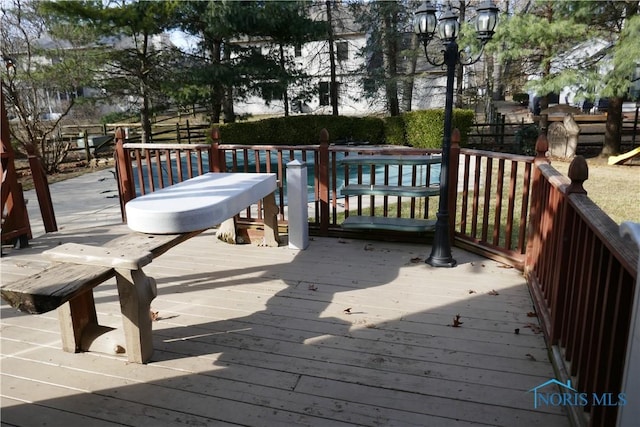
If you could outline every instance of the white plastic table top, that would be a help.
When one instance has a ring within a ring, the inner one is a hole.
[[[168,234],[183,233],[211,228],[232,217],[276,190],[276,175],[271,173],[207,173],[136,198],[128,202],[125,207],[128,226],[135,231],[152,234]]]

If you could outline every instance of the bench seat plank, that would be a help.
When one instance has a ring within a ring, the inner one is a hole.
[[[12,283],[3,284],[0,290],[3,299],[16,309],[32,314],[39,314],[48,312],[57,308],[73,298],[95,287],[115,275],[114,267],[98,266],[89,266],[76,264],[56,263],[39,273]],[[107,243],[104,247],[116,249],[123,253],[142,254],[149,251],[154,258],[164,253],[174,246],[202,232],[195,232],[173,235],[147,235],[136,233],[132,233],[122,236]]]
[[[42,252],[44,256],[53,261],[85,265],[108,267],[121,268],[132,270],[138,269],[150,263],[153,258],[153,254],[147,251],[132,254],[117,248],[91,246],[74,243],[67,243],[53,249]]]
[[[277,188],[276,175],[269,173],[216,173],[210,172],[136,198],[128,202],[125,207],[128,226],[135,231],[154,234],[162,234],[181,233],[212,228],[230,218],[274,192]]]
[[[426,232],[434,230],[436,221],[434,220],[407,218],[381,217],[369,216],[357,216],[351,215],[344,220],[342,227],[346,229],[385,230],[408,232]]]

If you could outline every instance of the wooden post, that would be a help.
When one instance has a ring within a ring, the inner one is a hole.
[[[136,197],[134,181],[133,180],[133,173],[128,153],[124,148],[125,131],[120,127],[116,129],[115,136],[116,147],[114,153],[115,157],[117,181],[118,181],[118,188],[120,199],[121,215],[122,219],[126,224],[126,214],[125,207],[126,203]]]
[[[45,171],[39,156],[38,157],[33,144],[28,144],[26,147],[28,154],[29,163],[33,182],[37,197],[41,214],[43,219],[43,223],[46,233],[58,231],[49,187]]]
[[[318,155],[319,157],[318,167],[319,189],[320,211],[320,236],[328,236],[329,216],[329,149],[329,141],[328,143],[329,135],[327,129],[322,129],[320,133],[320,146]]]
[[[11,145],[9,124],[4,101],[4,92],[0,90],[0,160],[0,175],[2,176],[1,195],[1,210],[2,218],[1,239],[3,243],[10,240],[16,239],[17,247],[28,246],[28,239],[32,237],[29,220],[21,184],[17,180],[17,175],[14,160],[15,158],[13,149]]]
[[[87,162],[90,162],[91,158],[89,144],[88,131],[85,129],[83,132],[83,138],[85,154]]]
[[[223,172],[226,168],[225,169],[224,154],[219,150],[220,138],[220,132],[218,126],[213,126],[211,132],[212,143],[211,145],[209,159],[209,168],[210,172]]]
[[[535,260],[533,252],[535,236],[539,231],[539,227],[541,220],[541,216],[545,209],[541,204],[541,188],[543,179],[541,173],[538,168],[538,165],[550,163],[546,155],[549,145],[546,134],[542,133],[537,139],[535,148],[536,150],[536,156],[534,161],[530,209],[530,218],[525,255],[525,273]]]
[[[448,201],[450,242],[453,244],[454,240],[457,209],[457,196],[459,165],[461,133],[456,127],[452,132],[450,152],[448,184]]]

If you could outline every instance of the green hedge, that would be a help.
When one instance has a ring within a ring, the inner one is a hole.
[[[320,131],[325,128],[329,131],[329,143],[342,142],[367,142],[375,144],[407,145],[422,148],[440,148],[442,144],[444,110],[424,110],[409,112],[397,117],[378,118],[374,117],[357,117],[322,115],[306,115],[274,118],[251,122],[242,122],[225,124],[220,126],[222,142],[228,144],[261,145],[305,145],[318,143]],[[474,111],[454,109],[453,125],[461,131],[463,144],[467,142],[467,136],[474,119]]]
[[[307,115],[268,119],[252,122],[231,123],[222,125],[220,133],[223,143],[235,144],[276,145],[295,145],[318,144],[320,131],[325,127],[329,133],[330,143],[344,141],[366,141],[372,144],[380,144],[384,142],[384,124],[381,119],[373,117],[356,117],[321,115]]]
[[[411,146],[422,148],[441,148],[442,144],[444,123],[444,109],[434,109],[409,112],[403,114],[406,132],[406,143]],[[453,128],[458,128],[461,133],[461,145],[465,145],[468,139],[468,134],[473,123],[475,116],[474,112],[470,110],[454,109],[453,114]]]

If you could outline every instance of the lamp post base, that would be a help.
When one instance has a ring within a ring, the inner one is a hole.
[[[440,211],[436,214],[437,218],[432,246],[432,250],[430,255],[425,262],[430,265],[436,267],[455,267],[457,263],[455,259],[453,259],[451,251],[451,244],[449,239],[448,222],[449,215],[446,209],[447,197],[446,188],[441,188],[440,202],[444,200],[444,204],[440,207]]]
[[[456,260],[450,257],[437,257],[432,255],[424,262],[434,267],[444,267],[451,268],[456,266],[457,264]]]

